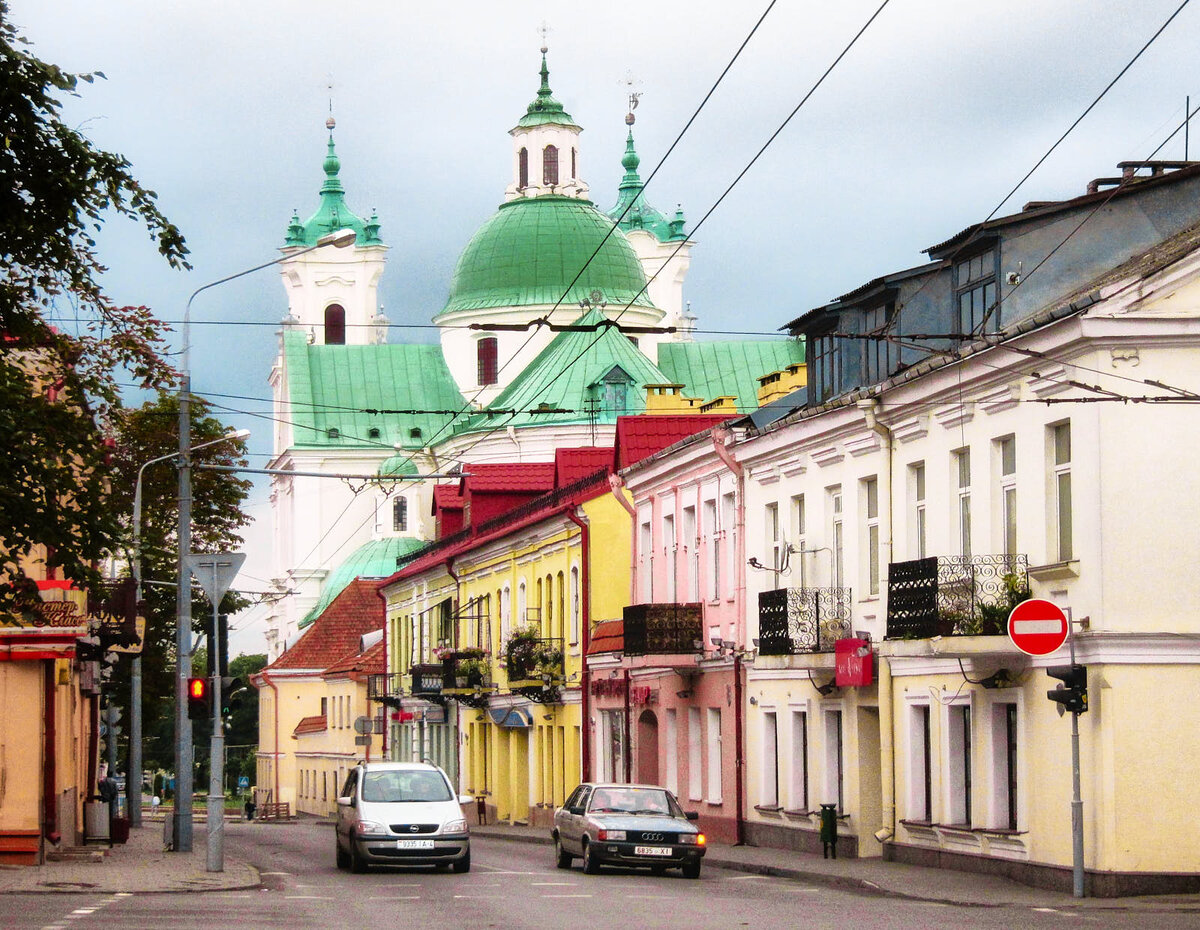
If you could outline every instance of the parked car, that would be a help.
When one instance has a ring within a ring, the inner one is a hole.
[[[470,871],[470,840],[468,828],[460,804],[473,802],[470,797],[457,795],[446,773],[434,764],[422,763],[371,762],[360,764],[350,771],[337,802],[336,841],[337,867],[363,873],[370,864],[409,865],[433,865],[464,873]]]
[[[552,832],[557,866],[562,869],[570,868],[574,857],[582,857],[584,872],[594,875],[602,864],[647,867],[659,874],[669,868],[679,868],[687,879],[699,878],[706,840],[693,821],[698,819],[698,812],[683,810],[671,792],[662,787],[645,785],[585,783],[576,788],[562,807],[556,810]]]

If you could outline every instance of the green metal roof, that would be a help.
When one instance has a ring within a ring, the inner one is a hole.
[[[517,427],[589,422],[587,400],[598,399],[595,422],[613,423],[617,415],[641,413],[645,407],[645,384],[667,381],[663,373],[615,327],[603,327],[593,331],[570,331],[558,333],[550,343],[488,407],[492,409],[514,409],[522,411],[514,416],[502,414],[489,417],[486,412],[474,415],[459,428],[463,431],[492,429],[499,425]],[[622,380],[627,376],[630,384],[625,393],[625,407],[615,409],[605,404],[603,382],[610,373]],[[607,318],[599,309],[593,307],[577,319],[576,325],[594,326]],[[540,405],[568,411],[563,413],[529,413]]]
[[[294,212],[285,237],[285,246],[302,247],[314,246],[322,236],[346,228],[356,231],[356,246],[382,245],[379,235],[379,224],[377,215],[373,212],[370,220],[365,221],[350,210],[344,199],[344,189],[339,179],[340,161],[336,154],[333,137],[331,132],[323,165],[326,178],[320,190],[320,204],[316,212],[301,224],[298,214]]]
[[[745,412],[758,408],[758,377],[804,361],[804,348],[800,341],[789,338],[769,341],[667,342],[659,344],[657,364],[665,376],[665,382],[685,384],[685,394],[710,401],[720,396],[736,395],[738,410]]]
[[[379,475],[393,477],[418,474],[418,469],[410,454],[402,453],[397,453],[382,462],[378,470]]]
[[[426,541],[405,537],[392,537],[369,541],[362,545],[334,569],[324,581],[318,601],[298,624],[299,629],[311,624],[355,578],[387,578],[396,571],[398,558],[427,545]]]
[[[518,122],[517,127],[528,127],[546,124],[555,124],[579,128],[571,116],[565,112],[562,104],[553,98],[548,79],[548,71],[545,50],[543,50],[540,74],[541,84],[535,98],[529,105],[526,113]]]
[[[394,448],[422,449],[453,418],[453,414],[466,405],[444,361],[439,345],[309,345],[303,332],[287,332],[284,339],[291,418],[297,447]],[[427,411],[419,413],[366,413],[367,408],[379,411]]]
[[[481,226],[461,254],[452,279],[449,298],[442,312],[533,305],[576,304],[597,289],[610,305],[631,303],[647,283],[640,261],[622,232],[590,202],[574,198],[550,195],[509,201]],[[644,291],[636,300],[638,306],[654,306]],[[582,268],[577,282],[567,290]]]
[[[617,203],[607,214],[626,232],[641,229],[650,232],[661,242],[686,240],[687,236],[684,230],[684,218],[682,209],[677,209],[674,218],[668,222],[665,216],[650,205],[643,195],[643,184],[637,169],[640,164],[640,159],[636,152],[631,129],[627,138],[626,150],[621,162],[626,171],[619,186]]]

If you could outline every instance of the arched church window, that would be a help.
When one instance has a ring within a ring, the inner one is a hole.
[[[556,186],[559,182],[558,148],[552,145],[548,145],[544,148],[543,155],[543,186]]]
[[[404,497],[397,497],[393,502],[393,531],[400,532],[407,531],[407,499]]]
[[[498,340],[494,337],[486,337],[479,340],[477,344],[477,383],[481,386],[495,384],[498,380]]]
[[[340,304],[331,304],[325,310],[324,327],[325,345],[344,345],[346,332],[345,321],[345,310]]]
[[[529,181],[528,166],[528,150],[523,146],[519,151],[518,187],[523,189],[528,186]]]
[[[574,180],[578,178],[577,167],[577,149],[572,146],[571,155],[571,179]]]

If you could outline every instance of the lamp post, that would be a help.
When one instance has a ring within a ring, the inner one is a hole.
[[[131,676],[129,755],[127,769],[126,793],[131,827],[137,828],[142,825],[142,794],[141,775],[143,762],[142,745],[142,680],[141,657],[139,653],[133,657]],[[141,560],[141,526],[143,478],[146,467],[179,457],[177,452],[150,459],[138,468],[133,503],[133,550],[132,571],[136,586],[135,603],[140,604],[143,598]],[[250,430],[243,429],[191,447],[190,452],[224,442],[248,438]]]
[[[352,230],[344,229],[320,237],[316,244],[214,281],[195,290],[187,300],[182,327],[182,358],[179,394],[179,428],[178,553],[178,583],[176,613],[176,651],[177,655],[175,733],[176,798],[172,849],[179,852],[191,852],[193,840],[193,746],[191,722],[187,710],[187,684],[191,671],[191,585],[186,560],[191,548],[190,407],[190,311],[193,300],[203,291],[328,245],[342,248],[354,243],[357,234]]]

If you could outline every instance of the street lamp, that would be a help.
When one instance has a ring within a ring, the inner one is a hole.
[[[191,550],[190,377],[190,311],[193,300],[205,290],[326,246],[345,247],[355,243],[356,233],[348,228],[321,237],[316,244],[214,281],[195,290],[187,300],[182,327],[182,358],[179,397],[178,581],[176,615],[176,645],[177,659],[175,733],[176,798],[172,849],[179,852],[191,852],[193,837],[193,746],[191,722],[187,712],[187,681],[190,676],[191,600],[190,572],[185,561]],[[209,871],[220,871],[221,849],[214,850],[210,842]]]
[[[141,775],[143,762],[142,743],[142,678],[141,657],[139,653],[133,657],[131,676],[129,756],[127,768],[126,793],[131,827],[136,828],[142,826],[142,804]],[[142,489],[145,469],[151,465],[179,457],[176,452],[150,459],[139,467],[136,480],[133,504],[133,550],[132,571],[136,585],[135,603],[140,604],[142,600],[141,540]],[[192,447],[189,452],[224,442],[245,439],[250,435],[250,430],[242,429]]]

